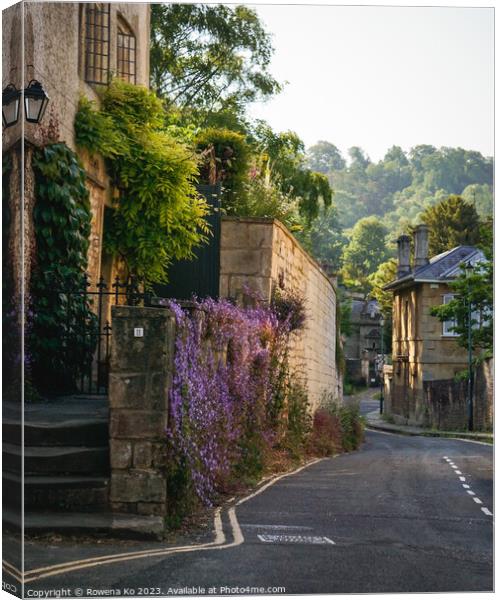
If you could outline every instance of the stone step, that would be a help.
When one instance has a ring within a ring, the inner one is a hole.
[[[74,474],[107,475],[109,471],[109,449],[105,447],[87,447],[73,446],[57,447],[33,446],[24,448],[24,475],[35,474],[57,475]],[[21,467],[22,447],[4,442],[3,447],[3,469],[12,473],[21,474]]]
[[[108,505],[109,489],[109,479],[105,477],[87,476],[51,476],[29,475],[24,478],[24,508],[52,508],[58,510],[72,510],[77,509],[87,512],[106,509]],[[3,476],[3,501],[10,506],[18,506],[22,503],[21,488],[22,478],[16,474],[9,473],[4,471]]]
[[[69,534],[80,533],[92,535],[92,534],[107,533],[117,537],[133,537],[141,539],[161,539],[164,529],[164,519],[160,516],[142,516],[120,513],[101,512],[97,513],[72,513],[45,511],[24,511],[24,529],[26,534],[39,534],[47,532],[56,532]],[[6,528],[20,530],[20,519],[18,514],[8,507],[3,509],[3,523]]]
[[[104,446],[108,444],[108,418],[94,418],[92,419],[69,419],[58,422],[30,421],[25,419],[24,426],[24,446],[63,446],[67,445],[74,446]],[[15,444],[21,439],[22,425],[17,419],[3,419],[3,440]]]

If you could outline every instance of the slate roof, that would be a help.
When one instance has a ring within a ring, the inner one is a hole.
[[[458,246],[450,250],[435,256],[430,259],[429,263],[418,268],[403,277],[399,278],[384,286],[384,290],[393,289],[401,285],[413,282],[441,282],[449,281],[455,278],[459,274],[461,264],[467,262],[474,264],[485,259],[484,255],[482,251],[472,246]]]
[[[380,315],[380,310],[378,304],[376,300],[362,300],[354,299],[351,303],[351,322],[357,322],[362,321],[367,319],[375,320],[379,319]],[[369,316],[373,313],[374,316],[373,319]]]

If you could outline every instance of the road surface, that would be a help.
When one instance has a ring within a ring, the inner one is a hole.
[[[469,591],[492,590],[492,447],[481,444],[449,439],[401,436],[368,431],[361,451],[323,460],[280,480],[231,510],[222,510],[222,525],[214,544],[197,549],[175,550],[166,555],[145,555],[127,560],[118,557],[102,564],[63,566],[51,571],[28,574],[27,590],[71,589],[71,594],[89,595],[88,590],[116,590],[125,596],[132,591],[155,595],[249,593],[327,593]],[[40,553],[39,566],[67,562],[68,558],[55,554]],[[131,552],[131,548],[99,549],[98,555]],[[162,551],[162,544],[145,544],[153,552]],[[97,556],[86,546],[85,556]]]

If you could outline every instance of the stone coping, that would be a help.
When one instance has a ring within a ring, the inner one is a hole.
[[[335,292],[337,292],[337,288],[320,265],[303,247],[300,243],[283,223],[277,219],[272,217],[254,217],[232,216],[226,216],[228,215],[222,217],[222,221],[232,222],[253,223],[267,225],[275,225],[294,243],[307,258],[311,265],[316,268],[327,281]]]

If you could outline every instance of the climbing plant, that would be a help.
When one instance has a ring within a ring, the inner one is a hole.
[[[95,322],[88,300],[84,295],[71,293],[84,291],[90,231],[91,215],[88,194],[85,184],[85,172],[79,163],[76,155],[65,143],[55,143],[36,150],[33,156],[36,201],[33,214],[36,248],[36,258],[31,277],[31,297],[27,311],[26,326],[30,332],[26,339],[27,351],[30,356],[33,381],[40,391],[49,392],[70,391],[81,372],[87,370],[93,349],[90,333]]]
[[[195,186],[198,171],[196,155],[168,133],[165,127],[165,115],[162,103],[155,95],[144,87],[117,80],[110,84],[102,94],[102,106],[99,110],[85,98],[81,100],[75,122],[76,144],[93,154],[98,153],[106,159],[107,169],[118,191],[109,228],[105,233],[105,245],[110,252],[121,257],[128,268],[130,274],[138,277],[147,285],[166,281],[168,269],[173,260],[193,258],[193,248],[206,241],[210,230],[204,218],[209,210],[205,199],[197,193]]]

